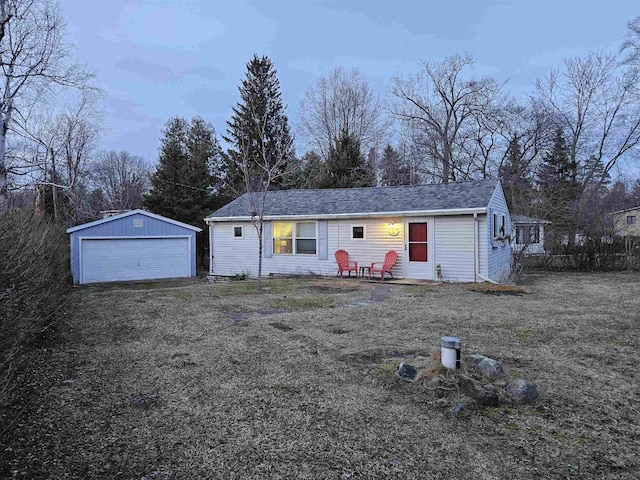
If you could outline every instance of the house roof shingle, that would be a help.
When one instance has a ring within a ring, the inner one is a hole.
[[[500,180],[494,179],[413,186],[332,189],[316,190],[312,189],[272,191],[268,191],[264,211],[264,217],[319,216],[373,214],[408,212],[444,211],[462,209],[478,209],[487,207]],[[215,219],[251,217],[251,209],[247,193],[212,213],[206,219]]]

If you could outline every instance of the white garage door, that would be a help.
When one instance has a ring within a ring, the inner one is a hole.
[[[89,283],[167,278],[182,277],[189,277],[191,272],[190,264],[189,243],[189,238],[148,238],[144,239],[83,239],[81,257],[81,283]]]

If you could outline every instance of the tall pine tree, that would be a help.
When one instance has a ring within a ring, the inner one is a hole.
[[[381,182],[382,186],[388,186],[411,185],[411,173],[410,168],[403,163],[399,153],[389,144],[384,148],[381,164]]]
[[[321,186],[321,188],[335,188],[368,187],[373,186],[375,182],[375,175],[371,170],[367,162],[361,153],[360,142],[343,131],[335,146],[331,146],[326,163],[326,174]]]
[[[254,55],[253,59],[248,63],[246,77],[239,88],[241,100],[233,109],[233,115],[228,124],[227,135],[222,137],[232,146],[228,149],[226,185],[227,194],[236,197],[248,190],[257,191],[262,189],[269,175],[269,189],[282,189],[290,187],[288,180],[296,177],[291,173],[292,167],[296,164],[292,138],[284,104],[281,97],[280,86],[275,67],[268,57]],[[276,171],[265,172],[265,167],[272,167]]]
[[[143,204],[149,211],[189,224],[203,228],[197,239],[198,257],[203,261],[208,245],[204,228],[204,217],[223,204],[216,189],[219,182],[221,163],[221,149],[215,134],[214,127],[199,117],[193,118],[189,124],[184,118],[171,118],[166,124],[161,142],[157,169],[151,177],[152,188],[148,194],[144,196]]]
[[[506,199],[512,214],[526,214],[531,213],[530,208],[533,198],[533,185],[528,170],[528,166],[524,160],[519,141],[515,138],[512,138],[509,143],[505,159],[499,169],[499,175],[501,178]]]
[[[580,184],[577,179],[578,169],[576,161],[571,159],[562,130],[557,128],[552,149],[544,155],[538,174],[539,188],[545,202],[541,203],[542,211],[539,215],[553,222],[549,230],[557,235],[557,241],[565,234],[569,245],[573,244],[580,222],[577,210],[577,201],[581,192]]]

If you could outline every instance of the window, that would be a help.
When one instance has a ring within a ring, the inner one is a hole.
[[[233,229],[233,237],[236,238],[243,238],[243,227],[241,226],[234,226]]]
[[[365,237],[365,227],[363,226],[352,226],[351,233],[351,238],[354,239],[364,239]]]
[[[522,226],[516,226],[516,244],[521,245],[525,244],[524,233],[524,227]]]
[[[532,244],[536,244],[540,243],[540,230],[538,225],[533,225],[535,226],[529,226],[529,243]]]
[[[139,228],[143,226],[143,222],[142,219],[138,218],[135,218],[133,224],[134,228]]]
[[[634,215],[628,215],[626,218],[627,225],[636,225],[637,221],[636,216]]]
[[[316,242],[316,222],[274,222],[273,227],[273,254],[316,254],[317,249]]]
[[[493,215],[493,238],[504,237],[506,234],[506,215],[499,215],[495,212]]]

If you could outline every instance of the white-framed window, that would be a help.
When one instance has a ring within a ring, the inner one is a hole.
[[[139,228],[143,226],[143,220],[140,218],[135,218],[133,224],[134,228]]]
[[[540,243],[540,227],[537,225],[532,225],[534,226],[529,226],[529,243],[532,244],[536,244]]]
[[[637,219],[635,215],[628,215],[626,218],[627,225],[636,225],[637,223]]]
[[[493,213],[492,229],[493,239],[506,236],[506,216],[503,214]]]
[[[366,233],[365,226],[363,225],[352,225],[351,228],[351,239],[358,240],[364,240],[365,238]]]
[[[273,222],[273,254],[317,254],[317,248],[316,222],[313,221],[309,222]]]
[[[243,226],[233,226],[233,238],[239,238],[239,239],[243,238]]]

